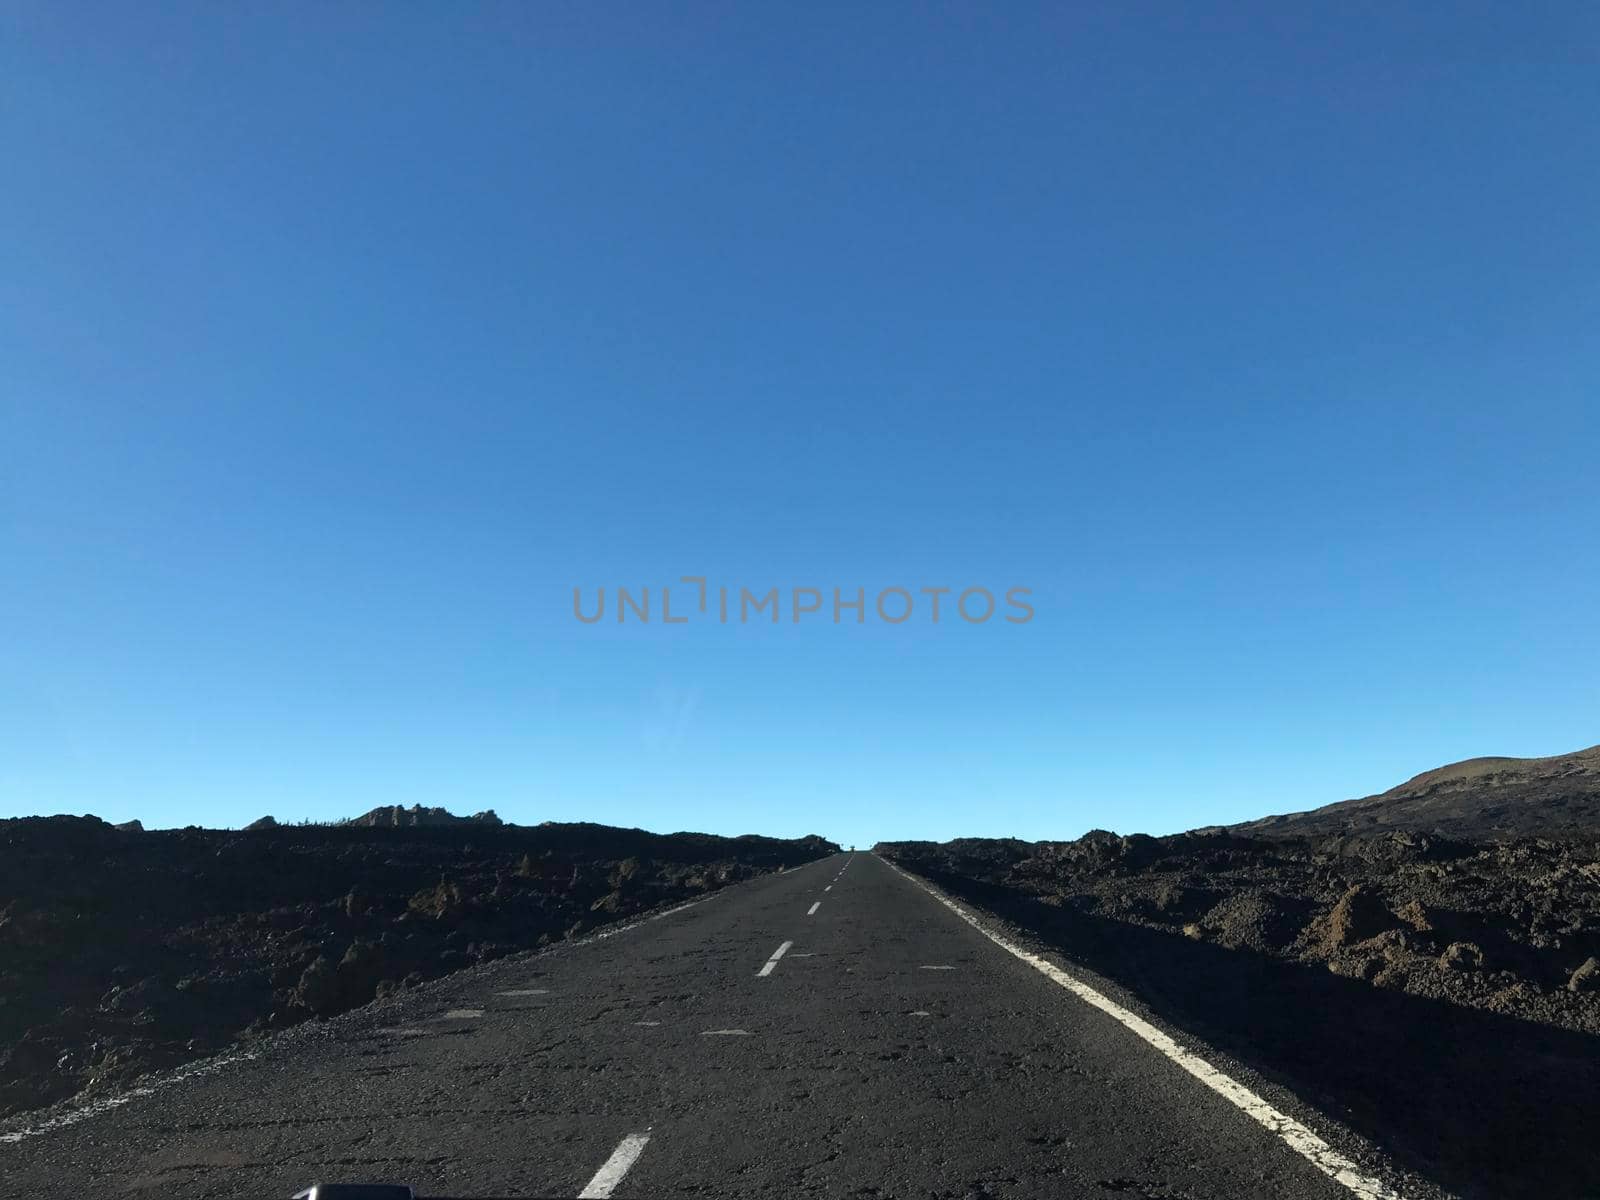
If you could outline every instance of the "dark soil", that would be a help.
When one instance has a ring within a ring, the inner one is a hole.
[[[1523,839],[1488,845],[1406,833],[1314,838],[1248,838],[1216,833],[1154,838],[1094,832],[1073,843],[1034,843],[1000,840],[881,844],[877,851],[1037,935],[1072,959],[1129,989],[1167,1019],[1261,1071],[1391,1150],[1410,1166],[1464,1197],[1600,1197],[1600,1160],[1592,1141],[1600,1123],[1600,840]]]
[[[491,819],[413,823],[397,818],[337,826],[281,826],[265,821],[246,831],[187,830],[150,832],[83,817],[0,820],[0,1117],[109,1086],[314,1017],[328,1016],[465,966],[556,941],[673,901],[689,899],[763,872],[799,865],[838,850],[824,840],[664,835],[586,824],[507,826]]]

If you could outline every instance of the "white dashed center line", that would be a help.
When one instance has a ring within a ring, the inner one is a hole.
[[[806,916],[814,915],[820,907],[821,900],[813,903],[807,912]]]
[[[443,1014],[443,1019],[469,1019],[482,1017],[484,1010],[463,1008],[449,1010]]]
[[[764,977],[770,975],[777,963],[792,946],[793,941],[784,941],[757,973],[758,977]]]
[[[923,965],[919,969],[934,971],[946,971],[956,969],[952,966],[948,965]]]
[[[832,884],[831,884],[824,887],[824,892],[831,891]]]
[[[749,1032],[741,1029],[717,1029],[702,1032],[701,1036],[750,1036]]]
[[[527,996],[548,994],[548,989],[542,988],[533,988],[529,989],[520,989],[506,990],[495,993],[501,996]]]
[[[606,1200],[638,1159],[649,1140],[649,1133],[627,1135],[579,1194],[579,1200]]]

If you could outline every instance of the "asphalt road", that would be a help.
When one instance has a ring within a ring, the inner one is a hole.
[[[255,1052],[49,1130],[21,1121],[0,1129],[0,1193],[31,1199],[86,1196],[285,1197],[315,1180],[410,1182],[422,1195],[694,1197],[1123,1197],[1344,1200],[1404,1192],[1384,1163],[1325,1119],[1268,1090],[1279,1116],[1303,1121],[1359,1166],[1360,1185],[1337,1182],[1294,1145],[1295,1131],[1248,1113],[1221,1083],[1207,1083],[1136,1030],[1000,945],[912,879],[869,854],[842,855],[734,887],[686,908],[577,944],[465,971],[399,998],[276,1038]]]

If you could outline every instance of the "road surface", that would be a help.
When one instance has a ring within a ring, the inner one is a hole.
[[[67,1123],[17,1120],[0,1129],[0,1193],[33,1199],[86,1196],[283,1197],[316,1180],[410,1182],[422,1195],[938,1198],[1036,1197],[1374,1200],[1423,1195],[1337,1127],[1180,1037],[1183,1049],[1114,1000],[997,941],[969,916],[880,858],[845,854],[736,886],[687,907],[571,945],[478,967],[329,1022],[288,1032],[256,1049]]]

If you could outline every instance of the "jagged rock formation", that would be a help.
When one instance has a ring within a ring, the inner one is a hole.
[[[504,824],[492,809],[464,817],[456,816],[443,807],[426,807],[414,804],[411,808],[395,805],[377,807],[360,816],[340,822],[345,825],[369,827],[399,827],[478,825],[499,826]]]

